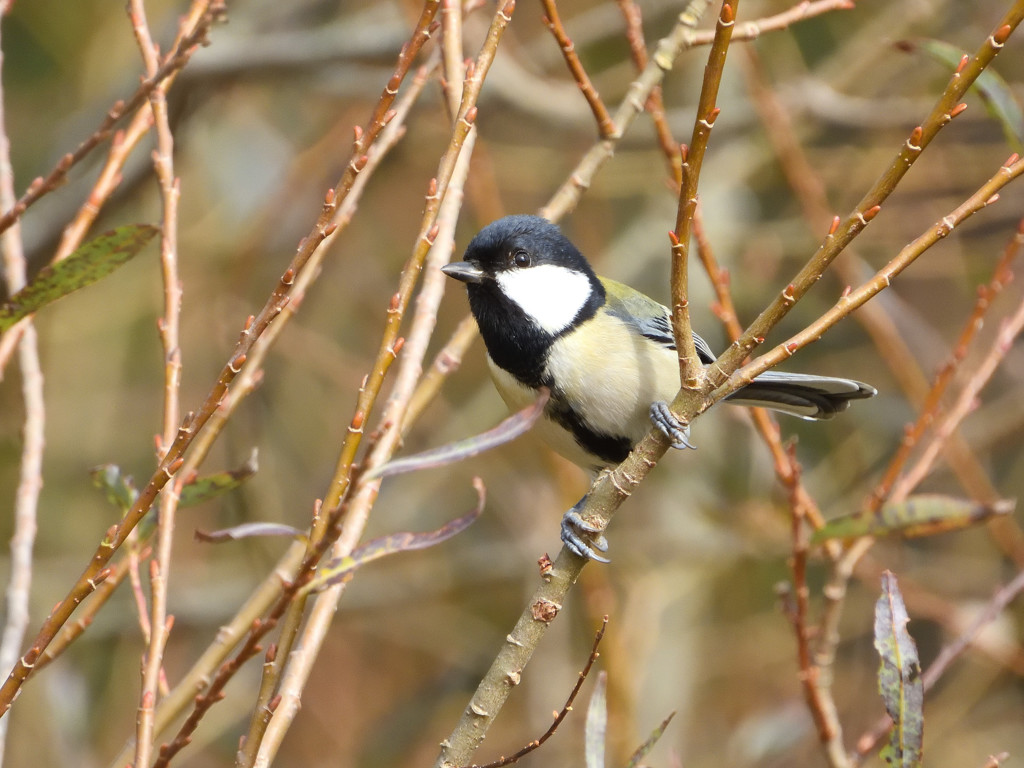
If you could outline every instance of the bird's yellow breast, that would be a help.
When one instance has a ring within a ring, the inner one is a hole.
[[[559,339],[551,349],[546,366],[547,378],[554,383],[553,397],[570,404],[575,412],[593,432],[612,437],[624,437],[635,444],[650,430],[649,407],[655,400],[672,400],[679,387],[678,361],[675,353],[642,337],[616,317],[600,310],[594,317]],[[577,443],[572,434],[552,419],[545,417],[535,427],[541,438],[557,452],[580,466],[591,468],[595,462]],[[510,408],[517,411],[535,399],[537,393],[488,360],[497,390]]]

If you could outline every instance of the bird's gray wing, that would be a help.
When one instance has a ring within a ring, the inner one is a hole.
[[[623,284],[604,278],[600,278],[606,289],[607,310],[611,314],[633,328],[641,335],[670,350],[676,349],[672,327],[670,309],[645,295]],[[693,333],[694,342],[701,362],[706,364],[714,361],[716,356],[706,341],[697,334]]]

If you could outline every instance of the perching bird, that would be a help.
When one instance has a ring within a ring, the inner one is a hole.
[[[498,392],[513,412],[534,402],[542,386],[552,393],[536,429],[553,450],[591,472],[619,464],[648,432],[652,422],[668,436],[675,448],[689,447],[688,428],[678,422],[665,404],[680,390],[679,369],[669,309],[625,284],[598,277],[584,257],[553,223],[536,216],[519,215],[502,218],[483,228],[470,242],[463,260],[442,267],[446,275],[466,283],[470,307],[486,346],[490,370]],[[848,407],[849,401],[873,396],[877,390],[856,380],[769,371],[726,399],[731,403],[769,408],[806,419],[828,419]],[[578,515],[586,496],[562,518],[562,539],[577,555],[606,562],[595,550],[606,551],[606,541]],[[694,333],[698,356],[705,365],[716,359],[707,343]]]

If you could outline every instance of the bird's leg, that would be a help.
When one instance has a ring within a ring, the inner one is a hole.
[[[667,403],[663,401],[656,401],[651,405],[649,414],[651,422],[670,440],[672,447],[678,449],[689,448],[691,449],[696,447],[689,442],[689,425],[679,420],[671,411]]]
[[[561,523],[561,538],[565,545],[578,556],[606,564],[611,561],[597,553],[606,552],[608,548],[608,543],[600,528],[585,520],[580,514],[588,497],[584,495],[563,517]]]

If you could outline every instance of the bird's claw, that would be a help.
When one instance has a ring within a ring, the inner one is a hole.
[[[681,422],[671,411],[667,403],[663,401],[656,401],[651,405],[649,414],[651,422],[669,439],[673,448],[680,449],[689,448],[694,450],[695,446],[689,442],[690,429],[688,424]]]
[[[561,522],[561,539],[568,548],[580,557],[604,563],[611,561],[599,554],[608,550],[608,543],[606,538],[598,527],[583,518],[578,512],[582,507],[587,497],[583,497],[575,506],[565,513]]]

